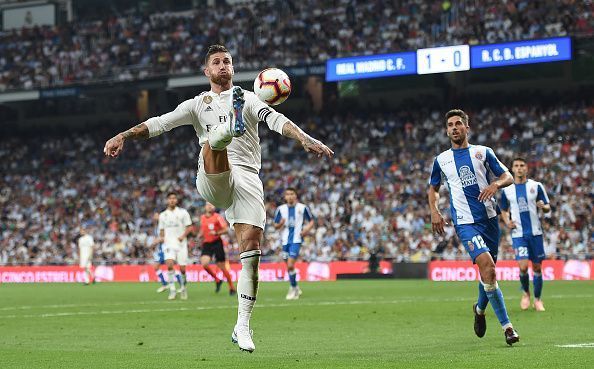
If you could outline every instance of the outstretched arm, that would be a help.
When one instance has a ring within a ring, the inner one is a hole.
[[[149,131],[148,127],[145,123],[141,123],[125,131],[118,134],[107,141],[104,148],[104,153],[106,156],[117,157],[123,149],[125,139],[149,139]]]
[[[330,158],[334,155],[333,151],[320,141],[310,136],[306,133],[300,128],[291,121],[287,121],[283,126],[282,131],[282,135],[296,140],[300,142],[306,152],[311,152],[316,153],[318,157],[325,156]]]

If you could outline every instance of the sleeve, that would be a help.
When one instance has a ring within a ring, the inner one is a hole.
[[[509,208],[509,201],[505,193],[505,191],[501,191],[501,197],[500,206],[502,210],[507,211]]]
[[[249,93],[248,95],[246,113],[259,122],[263,122],[267,124],[270,129],[282,135],[283,125],[290,120],[281,113],[279,113],[262,101],[253,93]]]
[[[278,207],[275,212],[274,223],[279,224],[282,218],[281,214],[280,207]]]
[[[191,99],[180,103],[175,110],[157,117],[150,118],[144,123],[147,125],[149,132],[149,137],[154,137],[172,129],[184,125],[189,125],[193,124],[195,120],[195,116],[192,110],[195,101]]]
[[[219,214],[217,214],[218,218],[218,221],[221,226],[222,227],[226,227],[228,226],[227,222],[224,217]]]
[[[188,211],[186,210],[184,210],[184,214],[183,221],[184,226],[187,226],[185,227],[192,225],[192,223],[190,215]]]
[[[306,205],[304,208],[304,214],[303,216],[305,221],[308,222],[312,220],[313,218],[312,214],[310,210]]]
[[[437,158],[435,158],[433,165],[429,183],[432,186],[437,186],[441,184],[442,180],[441,169],[437,160]]]
[[[158,230],[159,232],[165,228],[163,222],[162,215],[159,215],[158,228]]]
[[[542,200],[545,204],[549,204],[549,199],[545,189],[542,183],[538,183],[537,188],[537,200]]]
[[[508,171],[508,168],[501,162],[499,160],[491,148],[486,148],[486,162],[488,166],[495,176],[499,177],[500,176],[504,173]]]

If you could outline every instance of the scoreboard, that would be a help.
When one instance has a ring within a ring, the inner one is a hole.
[[[331,59],[326,62],[326,81],[339,81],[404,75],[417,74],[421,75],[426,74],[466,71],[472,69],[561,61],[572,59],[571,39],[567,37],[554,38],[483,45],[462,45],[419,49],[415,52],[405,52],[389,54],[361,56]]]

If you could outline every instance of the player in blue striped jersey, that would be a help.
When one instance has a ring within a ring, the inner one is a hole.
[[[473,305],[475,334],[479,337],[483,337],[486,331],[485,309],[489,301],[503,329],[508,346],[519,341],[519,336],[513,327],[508,316],[503,296],[496,280],[495,264],[497,257],[500,236],[497,213],[497,205],[494,197],[498,190],[512,184],[513,178],[506,167],[498,160],[491,148],[478,145],[470,145],[468,141],[469,122],[467,114],[463,110],[455,109],[445,113],[447,135],[450,139],[452,147],[437,156],[433,165],[428,192],[428,196],[433,232],[444,234],[445,221],[439,210],[439,191],[442,181],[446,183],[450,196],[451,215],[458,237],[479,269],[480,277],[478,302]]]
[[[165,260],[162,245],[159,238],[159,232],[157,224],[159,217],[159,213],[154,213],[153,217],[154,227],[154,242],[151,242],[149,246],[154,247],[153,256],[153,267],[159,281],[161,285],[157,290],[158,293],[165,292],[168,288],[168,284],[162,271],[161,268],[165,264]]]
[[[275,214],[274,223],[275,230],[282,230],[283,259],[286,260],[290,284],[290,287],[286,297],[287,300],[297,300],[302,293],[297,284],[295,266],[295,261],[297,260],[304,236],[310,232],[314,225],[314,221],[311,212],[307,206],[297,201],[297,192],[295,188],[287,188],[284,195],[286,203],[278,207]]]
[[[530,300],[528,266],[532,260],[534,292],[534,306],[537,311],[545,311],[541,298],[543,282],[541,268],[541,264],[545,257],[541,225],[538,213],[539,207],[545,214],[551,210],[549,200],[543,185],[539,182],[527,178],[528,167],[524,158],[515,158],[512,163],[512,171],[514,175],[514,185],[505,188],[502,192],[501,199],[502,217],[507,227],[511,229],[512,243],[520,269],[520,278],[523,294],[520,305],[522,310],[528,309],[530,305]]]

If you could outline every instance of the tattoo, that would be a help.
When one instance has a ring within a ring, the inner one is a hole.
[[[292,122],[291,121],[287,121],[283,126],[282,135],[286,137],[301,141],[307,136],[299,127]]]
[[[149,131],[147,125],[143,123],[141,123],[123,132],[122,131],[122,136],[126,139],[130,138],[147,139],[149,138]]]

